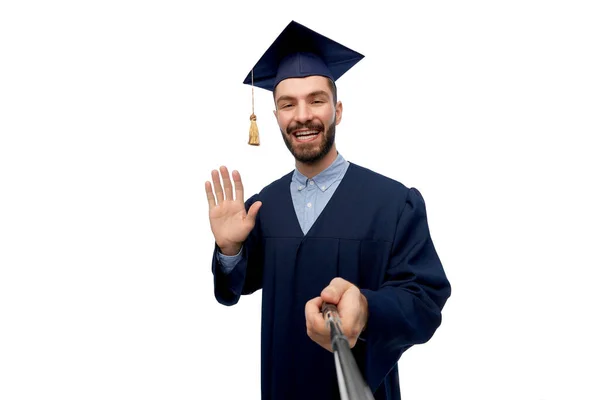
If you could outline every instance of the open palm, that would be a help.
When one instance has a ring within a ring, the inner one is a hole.
[[[262,203],[258,201],[253,204],[247,213],[245,209],[243,186],[239,172],[233,171],[233,179],[235,187],[235,195],[227,167],[223,166],[220,168],[221,178],[218,171],[212,170],[212,179],[214,187],[213,193],[213,187],[209,181],[205,182],[205,186],[209,207],[209,217],[211,228],[217,244],[223,253],[227,255],[232,255],[237,253],[253,228],[255,224],[256,216]],[[222,179],[223,185],[220,184]]]

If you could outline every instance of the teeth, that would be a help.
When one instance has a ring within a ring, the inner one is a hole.
[[[311,140],[316,136],[311,134],[311,135],[296,136],[297,140],[302,141],[307,141]]]
[[[318,134],[319,131],[307,131],[303,132],[300,132],[296,133],[297,138],[298,137],[310,135]]]

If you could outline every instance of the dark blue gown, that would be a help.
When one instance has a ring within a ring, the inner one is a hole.
[[[295,212],[290,192],[291,173],[274,182],[246,201],[246,209],[256,200],[263,201],[255,227],[244,244],[242,259],[228,275],[222,272],[215,249],[212,265],[216,300],[225,305],[235,305],[240,297],[262,289],[261,358],[262,400],[326,400],[339,399],[334,359],[332,354],[315,343],[306,335],[305,302],[319,295],[334,277],[341,277],[357,285],[368,300],[369,316],[367,326],[353,350],[357,362],[377,400],[400,400],[400,393],[397,363],[403,352],[413,345],[428,341],[441,323],[441,311],[452,291],[430,236],[424,200],[418,191],[351,162],[348,171],[330,200],[307,234],[303,234]]]

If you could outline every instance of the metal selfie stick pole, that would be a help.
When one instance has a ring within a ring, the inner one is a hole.
[[[369,387],[364,380],[352,353],[349,343],[342,330],[341,323],[336,306],[328,303],[323,303],[321,310],[329,326],[331,334],[331,342],[335,360],[338,383],[341,400],[375,400]]]

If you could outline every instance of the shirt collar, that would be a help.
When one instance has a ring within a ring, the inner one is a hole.
[[[331,165],[314,177],[312,179],[320,190],[324,192],[334,183],[339,179],[346,169],[348,163],[338,151],[337,157]],[[297,190],[302,191],[309,183],[309,179],[301,173],[296,168],[293,173],[292,180],[296,186]]]

